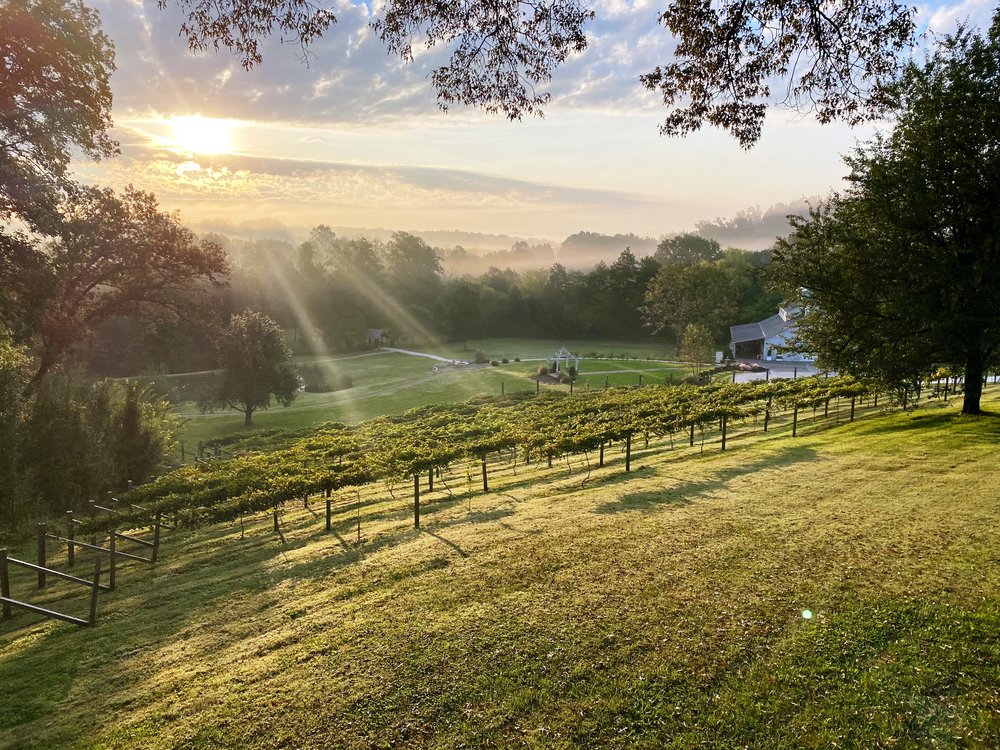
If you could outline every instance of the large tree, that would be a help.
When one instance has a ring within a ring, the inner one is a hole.
[[[714,262],[722,257],[721,245],[715,240],[690,233],[683,233],[672,237],[665,237],[658,243],[656,252],[653,257],[662,265],[691,265],[701,262]]]
[[[899,109],[891,133],[858,148],[848,159],[850,189],[813,210],[808,219],[792,221],[796,231],[779,245],[774,256],[779,277],[806,309],[799,326],[800,346],[818,354],[822,366],[877,378],[887,384],[905,388],[937,365],[948,365],[965,372],[964,413],[979,414],[983,376],[1000,352],[1000,40],[1000,12],[986,38],[963,30],[941,40],[924,65],[909,64],[893,92]]]
[[[736,316],[738,291],[729,275],[715,264],[702,262],[693,265],[675,266],[664,266],[650,283],[646,293],[644,313],[647,326],[655,333],[664,332],[671,333],[675,341],[679,341],[688,324],[694,323],[706,327],[714,337],[721,339]]]
[[[673,0],[658,19],[678,40],[672,60],[641,77],[643,86],[659,93],[671,111],[660,130],[671,135],[689,133],[705,123],[728,129],[746,147],[757,142],[775,82],[787,103],[814,111],[819,121],[844,120],[855,124],[879,113],[882,103],[882,86],[898,68],[897,54],[912,43],[914,7],[899,2],[880,0],[719,0]],[[540,89],[567,57],[587,48],[584,27],[595,15],[582,0],[494,0],[431,2],[424,0],[387,0],[376,13],[371,27],[390,51],[410,62],[414,45],[449,47],[451,58],[430,73],[441,107],[469,103],[515,118],[540,112],[550,95]],[[173,0],[186,14],[182,30],[194,50],[224,46],[236,51],[247,68],[261,62],[260,41],[274,32],[307,46],[337,21],[328,4],[311,0]],[[158,0],[162,8],[172,0]]]
[[[231,408],[244,412],[244,425],[251,426],[253,412],[270,407],[272,397],[286,407],[294,401],[300,384],[281,328],[270,318],[260,313],[249,310],[233,317],[218,341],[221,374],[209,392],[199,401],[203,411],[218,407]]]
[[[18,218],[31,228],[51,232],[58,216],[58,205],[66,190],[73,188],[66,180],[66,171],[74,148],[97,160],[117,153],[117,144],[109,137],[111,101],[110,78],[114,70],[114,47],[101,30],[98,14],[77,0],[6,0],[0,4],[0,118],[0,219]]]
[[[72,199],[64,203],[56,237],[29,246],[31,263],[12,264],[9,277],[15,284],[9,292],[13,303],[0,308],[10,316],[9,327],[18,331],[38,358],[33,383],[37,382],[99,325],[115,317],[125,315],[195,317],[207,301],[205,290],[222,284],[228,267],[221,248],[208,240],[199,240],[173,216],[160,210],[153,195],[129,188],[121,196],[108,189],[77,187]]]

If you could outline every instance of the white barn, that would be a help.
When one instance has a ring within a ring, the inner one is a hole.
[[[799,311],[798,306],[782,306],[776,314],[762,321],[730,327],[731,335],[730,351],[735,359],[754,359],[767,361],[812,362],[815,358],[812,354],[789,352],[784,349],[795,336],[795,319]]]

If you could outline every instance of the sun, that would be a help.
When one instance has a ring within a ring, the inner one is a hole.
[[[169,121],[172,133],[170,139],[171,146],[180,151],[196,154],[219,154],[228,152],[232,149],[231,136],[233,128],[232,121],[212,118],[204,118],[199,115],[172,117]]]

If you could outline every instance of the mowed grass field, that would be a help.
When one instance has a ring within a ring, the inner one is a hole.
[[[477,350],[502,363],[497,366],[471,366],[467,368],[443,368],[432,359],[385,351],[342,357],[296,357],[297,364],[317,364],[330,374],[350,375],[354,387],[327,393],[300,393],[291,407],[277,405],[254,414],[252,429],[302,429],[328,421],[354,423],[380,415],[401,413],[412,407],[438,403],[455,403],[480,395],[497,395],[535,389],[535,382],[528,379],[544,362],[535,359],[545,357],[564,346],[571,351],[601,353],[602,359],[583,359],[576,388],[603,388],[606,381],[610,385],[638,384],[640,373],[645,383],[679,380],[689,371],[678,364],[660,360],[673,352],[665,345],[648,342],[635,343],[608,341],[553,341],[510,339],[497,339],[417,348],[422,352],[472,362]],[[185,422],[179,435],[189,453],[201,442],[245,431],[242,413],[227,410],[203,415],[193,402],[183,402],[175,409]],[[542,387],[569,390],[569,385]],[[514,362],[514,357],[529,361]]]
[[[581,457],[546,465],[492,465],[490,494],[478,492],[478,477],[455,465],[425,498],[420,531],[411,528],[412,484],[401,483],[393,500],[382,485],[339,498],[332,533],[324,531],[321,505],[289,504],[282,518],[283,541],[270,531],[271,519],[165,534],[161,561],[153,570],[131,563],[119,572],[119,590],[101,595],[97,628],[81,629],[20,614],[0,627],[0,748],[996,748],[1000,743],[1000,417],[962,418],[954,401],[818,429],[811,423],[793,440],[786,419],[765,436],[740,426],[727,451],[658,442],[638,454],[627,476],[618,450],[608,452],[608,466],[588,472]],[[80,613],[87,605],[73,587],[58,583],[37,600]],[[14,592],[30,596],[33,575],[17,574]],[[998,392],[991,388],[985,406],[999,412]]]

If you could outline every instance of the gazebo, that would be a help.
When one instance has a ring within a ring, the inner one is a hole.
[[[564,346],[560,350],[549,357],[549,368],[550,372],[561,372],[572,365],[578,375],[580,371],[580,357],[567,350]]]

